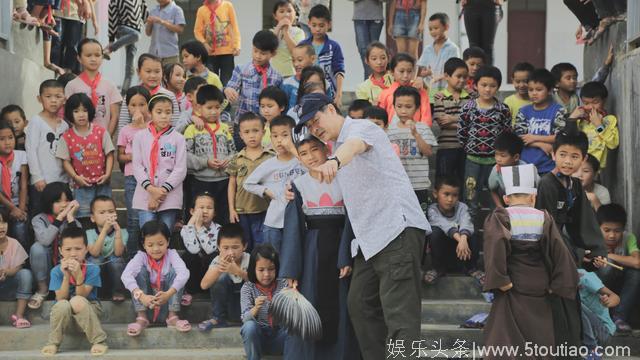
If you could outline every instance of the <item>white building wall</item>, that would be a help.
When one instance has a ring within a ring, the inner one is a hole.
[[[580,75],[582,72],[582,45],[576,45],[573,36],[578,22],[561,1],[547,0],[546,64],[549,68],[555,63],[567,61],[573,63],[578,69]],[[344,53],[347,75],[344,86],[345,91],[353,91],[363,78],[363,71],[356,44],[352,19],[353,11],[353,3],[347,0],[333,0],[333,31],[328,35],[341,44]],[[242,52],[236,59],[237,65],[250,61],[252,36],[262,28],[262,0],[231,0],[234,4],[239,20],[242,39]],[[436,12],[446,12],[452,20],[449,35],[463,49],[468,46],[463,24],[458,22],[458,11],[456,3],[452,0],[429,0],[427,17]],[[508,1],[505,6],[505,17],[499,25],[495,41],[495,65],[501,69],[506,77],[509,72],[507,68],[507,37]],[[103,72],[117,84],[122,82],[124,63],[124,51],[120,51],[113,56],[111,61],[105,62]],[[106,12],[108,0],[99,0],[98,10],[102,29],[99,37],[103,44],[107,44],[107,16]],[[149,48],[149,38],[143,34],[138,44],[138,56]],[[426,31],[424,37],[427,42],[432,40]],[[155,1],[148,0],[149,7],[155,6]],[[384,29],[380,40],[385,41]],[[192,34],[183,34],[187,36],[192,37]]]

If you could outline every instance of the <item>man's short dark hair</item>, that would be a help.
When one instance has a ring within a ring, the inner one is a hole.
[[[449,25],[450,21],[449,16],[445,13],[434,13],[434,14],[430,16],[428,20],[431,21],[440,21],[443,26],[445,26]]]
[[[501,72],[500,71],[497,67],[493,66],[482,66],[477,72],[474,80],[477,84],[481,78],[485,77],[494,79],[497,83],[499,88],[501,86],[502,76]]]
[[[243,228],[237,223],[230,223],[221,227],[218,234],[217,243],[219,247],[221,239],[232,239],[239,238],[242,244],[246,246],[246,240],[244,234]]]
[[[518,63],[513,67],[511,75],[514,76],[516,72],[528,72],[530,75],[535,69],[533,65],[527,62],[521,62],[519,63]]]
[[[564,62],[563,63],[559,63],[553,66],[550,70],[554,77],[556,81],[556,83],[560,81],[564,72],[571,71],[576,73],[577,75],[577,70],[575,66],[570,63]]]
[[[206,63],[208,58],[208,52],[205,47],[201,42],[196,40],[192,40],[185,43],[181,46],[180,51],[185,51],[201,61],[202,63]]]
[[[444,65],[444,71],[447,75],[452,76],[456,70],[460,69],[464,69],[468,70],[468,67],[465,61],[461,59],[456,57],[452,57],[447,60]]]
[[[372,106],[368,108],[367,108],[364,113],[364,118],[367,119],[371,119],[380,120],[384,123],[385,127],[389,125],[388,112],[387,114],[386,110],[381,108],[377,106]]]
[[[279,41],[276,35],[272,31],[268,30],[261,30],[256,33],[253,38],[252,42],[253,46],[262,51],[268,51],[274,53],[277,51],[279,45]]]
[[[58,245],[61,249],[64,243],[64,240],[70,238],[82,238],[85,246],[89,244],[88,243],[85,230],[79,227],[74,224],[68,226],[61,232],[60,236],[60,240]]]
[[[463,60],[466,61],[471,58],[481,58],[486,64],[486,54],[484,50],[482,48],[473,46],[468,48],[463,51]]]
[[[543,68],[535,69],[531,74],[527,82],[533,82],[543,84],[547,90],[551,92],[555,88],[556,82],[555,78],[551,72]]]
[[[623,206],[618,204],[612,203],[611,204],[601,205],[598,209],[596,213],[596,217],[599,224],[601,225],[606,222],[618,223],[622,225],[623,227],[626,226],[627,220],[627,214]]]
[[[215,101],[222,105],[225,99],[224,95],[221,90],[216,87],[212,85],[204,85],[197,91],[196,96],[196,101],[198,105],[203,105],[209,101]]]
[[[460,189],[461,187],[460,181],[455,177],[450,175],[446,175],[448,176],[441,176],[437,177],[434,186],[434,190],[438,191],[439,190],[445,185]]]
[[[504,132],[497,137],[495,141],[494,147],[496,151],[504,151],[508,152],[511,156],[520,155],[524,147],[524,142],[519,136],[514,133],[509,131],[510,132]]]
[[[608,91],[606,86],[602,82],[591,81],[583,85],[580,91],[580,98],[599,98],[603,100],[606,100],[608,96]]]
[[[320,4],[311,8],[308,17],[308,21],[312,18],[323,19],[329,22],[333,21],[332,20],[330,9],[325,6]]]
[[[283,112],[287,112],[288,103],[288,99],[287,95],[283,90],[276,86],[268,86],[261,91],[259,95],[259,102],[263,99],[270,99],[276,102],[279,107],[284,109]]]

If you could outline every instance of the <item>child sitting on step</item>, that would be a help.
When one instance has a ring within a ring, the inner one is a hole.
[[[181,332],[190,332],[191,326],[187,320],[181,320],[178,316],[183,289],[189,277],[189,271],[177,251],[169,248],[170,233],[168,227],[160,220],[149,220],[141,229],[140,249],[127,265],[121,278],[125,286],[131,293],[135,310],[137,314],[136,321],[128,325],[127,332],[128,336],[138,336],[150,323],[148,317],[147,310],[153,310],[152,321],[156,322],[161,312],[165,315],[167,328],[175,328]]]
[[[43,355],[50,356],[56,354],[65,334],[72,322],[76,324],[86,336],[88,341],[92,344],[91,354],[95,356],[104,355],[108,348],[106,344],[107,335],[102,328],[99,318],[102,312],[102,308],[97,298],[97,288],[101,287],[100,268],[87,263],[85,259],[87,252],[87,239],[82,228],[72,226],[65,229],[60,236],[59,249],[61,256],[60,263],[51,272],[51,280],[48,288],[55,292],[56,303],[52,306],[50,316],[50,330],[48,343],[41,351]]]

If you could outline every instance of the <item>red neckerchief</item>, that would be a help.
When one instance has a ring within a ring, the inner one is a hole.
[[[212,41],[212,52],[214,52],[216,48],[217,43],[216,38],[216,31],[215,27],[216,19],[216,12],[217,8],[221,5],[221,1],[214,0],[213,3],[206,0],[204,0],[204,5],[210,10],[210,14],[209,23],[211,33]]]
[[[158,163],[159,141],[160,137],[165,133],[171,128],[170,126],[158,132],[153,124],[154,123],[149,123],[148,127],[153,137],[153,140],[151,148],[150,157],[149,175],[151,183],[154,184],[154,179],[156,170]]]
[[[86,85],[90,87],[91,91],[91,99],[94,106],[94,107],[97,106],[98,101],[97,88],[98,85],[101,79],[101,74],[98,72],[93,80],[91,80],[86,72],[82,72],[79,76],[79,77]]]
[[[45,22],[47,24],[55,24],[55,21],[53,17],[53,11],[52,6],[50,3],[47,8],[47,14]]]
[[[257,73],[261,75],[262,79],[262,87],[263,89],[267,87],[267,82],[268,77],[267,76],[268,64],[261,66],[254,64],[254,67]]]
[[[275,291],[277,284],[275,280],[270,287],[264,287],[259,284],[260,283],[255,283],[257,289],[261,292],[266,295],[269,301],[271,302],[273,297],[273,292]],[[272,317],[270,312],[268,312],[268,321],[270,326],[273,327],[273,322]]]
[[[9,155],[0,155],[0,163],[2,166],[1,178],[2,184],[2,190],[6,196],[9,201],[11,201],[12,194],[11,189],[11,170],[9,164],[14,160],[15,154],[13,150]]]
[[[151,284],[152,288],[157,291],[161,291],[162,271],[166,259],[166,255],[159,261],[154,260],[151,256],[148,255],[148,264],[152,271],[156,271],[157,275],[156,279],[155,284]],[[160,306],[155,306],[153,310],[154,310],[154,314],[153,319],[154,323],[156,321],[160,311]]]
[[[83,284],[86,279],[87,267],[86,261],[81,264],[81,269],[83,276]],[[70,284],[75,286],[76,284],[76,280],[71,276],[69,280],[69,282]]]
[[[220,123],[221,122],[217,121],[215,126],[212,130],[209,125],[210,124],[205,124],[204,129],[208,132],[212,139],[213,149],[213,158],[217,160],[217,140],[215,134],[218,130],[220,127]]]
[[[53,251],[53,262],[54,266],[58,264],[59,260],[59,250],[58,246],[59,240],[59,232],[58,232],[52,243]],[[55,222],[55,218],[53,215],[47,214],[46,215],[51,225]]]
[[[403,8],[407,13],[408,14],[411,8],[413,8],[414,5],[413,0],[401,0],[401,8]]]
[[[161,86],[162,85],[159,85],[154,88],[149,90],[151,95],[153,96],[154,95],[160,90]]]
[[[64,12],[65,8],[68,11],[67,14],[71,11],[71,0],[62,0],[61,3],[60,8],[61,12],[65,13]]]
[[[385,84],[384,74],[381,79],[377,80],[377,78],[376,80],[373,74],[371,74],[369,79],[374,86],[378,86],[379,87],[383,90],[388,89],[386,88],[390,87]]]

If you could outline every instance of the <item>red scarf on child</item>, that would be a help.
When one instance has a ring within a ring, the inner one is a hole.
[[[150,89],[150,92],[151,96],[155,95],[160,90],[161,86],[162,85],[157,85],[159,86],[154,87],[156,88]]]
[[[149,178],[152,184],[154,184],[154,179],[158,163],[159,144],[159,140],[161,136],[165,133],[171,128],[170,126],[158,132],[153,124],[154,123],[149,123],[148,127],[153,137],[153,140],[150,153]]]
[[[58,264],[59,260],[59,250],[58,246],[59,238],[60,233],[58,232],[52,243],[53,257],[53,262],[54,266]],[[53,215],[47,214],[46,215],[51,225],[55,222],[55,218]]]
[[[369,79],[374,86],[378,86],[379,87],[383,90],[387,89],[389,86],[386,85],[384,76],[380,79],[375,79],[374,75],[372,74]]]
[[[81,269],[83,276],[83,284],[86,279],[87,267],[86,260],[85,262],[81,263]],[[69,282],[70,284],[75,286],[76,284],[76,280],[75,280],[72,275],[69,280]]]
[[[217,157],[217,141],[215,133],[217,132],[220,127],[220,122],[218,121],[213,129],[211,129],[209,125],[205,123],[204,129],[208,132],[212,139],[213,149],[213,158],[216,159]]]
[[[13,162],[15,155],[14,150],[8,155],[0,155],[0,163],[2,166],[1,178],[2,184],[2,190],[9,201],[11,201],[12,196],[11,187],[11,169],[9,164]]]
[[[86,85],[90,87],[91,91],[91,100],[95,108],[97,106],[98,102],[97,87],[99,84],[101,80],[101,74],[98,72],[93,80],[91,80],[86,72],[82,72],[79,76],[79,77]]]
[[[155,271],[157,275],[155,283],[152,283],[151,286],[157,293],[162,290],[161,286],[162,278],[162,270],[166,259],[166,255],[159,261],[154,260],[151,256],[148,255],[148,264],[152,271]],[[153,319],[154,323],[156,321],[160,311],[160,307],[155,305],[154,309],[154,314]],[[150,277],[151,279],[151,274]]]
[[[209,23],[211,33],[212,41],[212,52],[214,52],[216,48],[217,43],[216,38],[216,31],[215,27],[216,19],[216,12],[217,8],[221,5],[221,1],[214,0],[211,2],[204,0],[204,5],[210,10],[210,14]]]
[[[262,87],[263,89],[267,87],[268,79],[267,74],[268,68],[268,64],[261,66],[254,64],[254,67],[257,73],[261,75],[262,79]]]
[[[257,289],[267,296],[268,300],[272,301],[273,296],[273,292],[275,291],[277,285],[276,281],[273,281],[271,285],[268,287],[264,287],[259,284],[260,283],[255,283]],[[268,321],[270,326],[273,327],[273,320],[270,312],[268,312]]]

